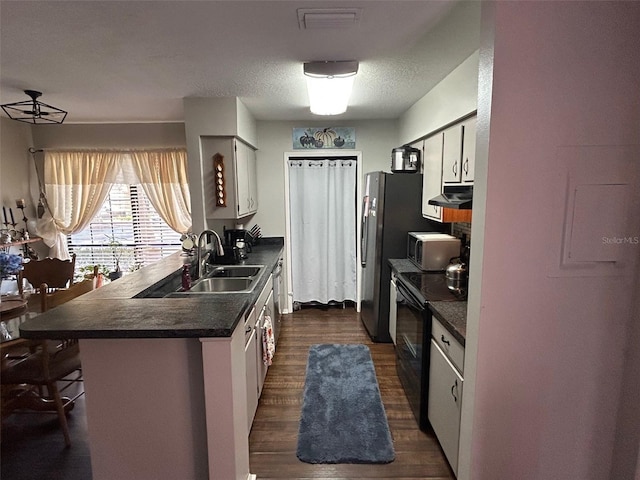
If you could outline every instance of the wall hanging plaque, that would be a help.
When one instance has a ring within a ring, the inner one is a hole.
[[[309,127],[305,128],[293,128],[293,149],[354,149],[356,144],[355,139],[355,128],[351,127],[330,127],[322,128]]]
[[[224,166],[224,159],[222,155],[217,152],[213,157],[213,161],[215,180],[216,206],[219,207],[226,207],[226,191],[225,187]]]

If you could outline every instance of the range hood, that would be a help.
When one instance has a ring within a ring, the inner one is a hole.
[[[429,200],[428,204],[447,208],[465,210],[472,210],[473,186],[464,185],[464,186],[456,185],[458,186],[444,186],[443,193],[436,197]]]

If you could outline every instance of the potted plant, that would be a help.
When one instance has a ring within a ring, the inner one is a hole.
[[[112,251],[115,262],[115,269],[108,273],[108,278],[112,281],[122,277],[123,273],[120,266],[120,261],[124,252],[123,244],[117,240],[115,236],[106,236],[109,240],[108,244]]]

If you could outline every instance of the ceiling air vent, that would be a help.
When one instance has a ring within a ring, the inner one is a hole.
[[[297,9],[299,25],[300,29],[327,29],[348,28],[358,25],[361,14],[361,9],[357,8],[340,8],[336,9]]]

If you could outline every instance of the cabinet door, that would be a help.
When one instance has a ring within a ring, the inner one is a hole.
[[[424,141],[423,158],[423,181],[422,204],[422,215],[427,218],[438,221],[442,221],[442,208],[438,206],[428,204],[428,200],[437,196],[442,192],[442,168],[443,134],[440,132]]]
[[[241,142],[234,140],[235,147],[236,169],[236,197],[238,218],[239,217],[245,216],[250,213],[249,173],[249,155],[248,153],[249,147]]]
[[[263,336],[265,332],[264,325],[264,318],[267,314],[268,307],[266,304],[262,309],[258,322],[257,329],[257,339],[258,345],[256,358],[256,362],[258,374],[258,396],[260,396],[262,391],[268,369],[268,365],[264,364],[264,351]]]
[[[456,125],[445,130],[444,129],[443,152],[443,167],[442,177],[445,184],[449,183],[451,184],[460,183],[461,179],[462,140],[462,125]]]
[[[258,404],[258,372],[256,360],[257,351],[256,353],[257,346],[255,329],[256,317],[256,312],[254,307],[249,315],[244,328],[251,328],[251,334],[248,340],[245,344],[246,381],[247,399],[247,420],[248,418],[247,432],[250,432],[251,428]]]
[[[463,388],[463,379],[458,373],[435,342],[431,338],[429,381],[428,408],[428,418],[443,450],[453,470],[457,474],[459,438],[462,392]]]
[[[235,141],[236,149],[235,155],[236,159],[236,165],[237,217],[240,218],[256,212],[258,207],[257,196],[257,190],[256,155],[254,150],[249,146],[237,140]]]
[[[257,167],[256,152],[251,148],[249,148],[247,154],[248,185],[249,211],[252,212],[256,212],[258,208],[257,183]]]
[[[475,152],[476,138],[476,116],[463,123],[463,138],[462,161],[462,183],[474,183]]]
[[[390,284],[390,298],[389,321],[389,331],[393,344],[396,345],[396,335],[397,313],[397,297],[396,282],[395,277],[393,274]]]

